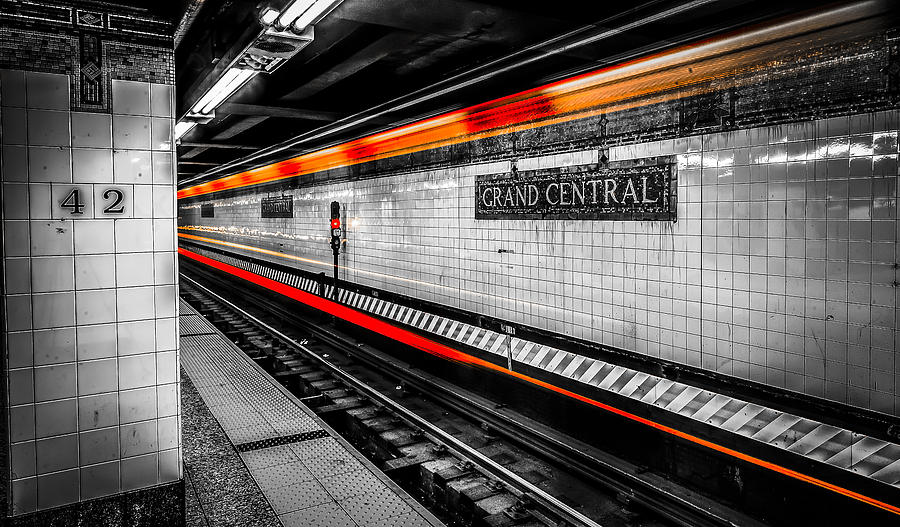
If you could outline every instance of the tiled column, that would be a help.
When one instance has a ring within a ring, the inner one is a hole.
[[[177,278],[174,235],[173,86],[113,79],[111,83],[111,113],[70,112],[70,76],[0,69],[0,119],[2,123],[3,281],[5,365],[8,381],[8,433],[0,442],[8,451],[8,514],[16,516],[63,506],[83,510],[79,503],[136,490],[164,486],[181,480],[177,328]]]

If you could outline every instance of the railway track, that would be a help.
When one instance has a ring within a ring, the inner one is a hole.
[[[190,276],[182,273],[182,296],[270,373],[441,518],[451,525],[571,525],[700,526],[759,525],[754,520],[744,517],[649,472],[611,456],[436,377],[416,369],[366,343],[344,335],[333,326],[287,310],[256,292],[245,289],[230,290],[231,300],[209,289],[200,282],[217,279],[207,271],[190,267]]]

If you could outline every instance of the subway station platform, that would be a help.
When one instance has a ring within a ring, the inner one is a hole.
[[[183,370],[184,434],[188,525],[320,526],[325,527],[354,526],[438,526],[443,525],[309,410],[305,405],[276,382],[183,300],[180,304],[180,329]]]
[[[890,0],[577,3],[411,0],[0,0],[0,527],[367,526],[542,527],[900,525],[900,9]]]

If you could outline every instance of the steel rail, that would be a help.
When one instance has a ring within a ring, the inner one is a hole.
[[[438,442],[443,443],[451,453],[460,458],[468,458],[474,461],[476,468],[481,468],[484,472],[500,479],[562,517],[568,517],[587,527],[602,527],[601,525],[495,461],[408,409],[398,402],[391,399],[305,346],[196,281],[181,272],[181,277],[211,296],[286,343],[300,350],[335,375],[378,403],[393,410],[424,431]]]
[[[501,433],[509,440],[524,448],[561,464],[569,470],[598,483],[615,492],[623,493],[636,503],[648,508],[685,527],[725,527],[734,526],[735,522],[708,508],[697,501],[692,501],[643,479],[621,467],[587,452],[596,448],[583,444],[572,444],[539,429],[508,416],[473,398],[453,391],[447,385],[428,378],[423,374],[407,369],[379,353],[367,350],[363,345],[356,347],[341,340],[340,336],[296,318],[282,309],[269,306],[269,310],[314,334],[319,339],[325,341],[331,346],[343,349],[370,366],[394,377],[398,377],[419,391],[437,399],[440,403],[466,414],[476,413],[479,419]],[[258,295],[250,294],[247,299],[258,308],[263,299],[256,299]],[[745,516],[741,523],[745,525],[763,525]]]
[[[363,343],[358,347],[343,341],[341,337],[306,321],[285,309],[268,305],[264,309],[306,330],[329,345],[344,350],[368,365],[391,376],[400,378],[416,389],[436,399],[439,403],[466,414],[476,414],[478,419],[488,424],[512,442],[540,456],[548,458],[570,470],[611,490],[628,496],[631,500],[684,527],[728,527],[736,525],[735,521],[723,515],[723,509],[734,515],[741,525],[762,526],[759,521],[724,506],[708,508],[701,502],[709,499],[683,488],[677,493],[645,478],[638,477],[636,467],[629,473],[630,463],[622,461],[618,466],[615,462],[599,458],[604,454],[598,448],[574,440],[573,444],[540,429],[540,423],[527,424],[492,408],[486,403],[456,392],[440,382],[426,378],[423,374],[412,371],[380,352],[368,350]],[[266,299],[259,294],[245,292],[245,298],[257,308],[262,309]],[[198,274],[209,276],[205,270],[197,269]],[[684,494],[690,494],[695,499],[688,499]]]
[[[713,526],[726,527],[737,525],[734,521],[668,490],[654,486],[621,468],[586,451],[595,449],[574,439],[575,444],[568,443],[532,425],[527,425],[494,409],[471,396],[458,393],[445,384],[430,379],[421,373],[405,369],[394,361],[366,349],[364,344],[355,347],[341,340],[340,336],[293,318],[292,323],[302,326],[313,334],[333,347],[342,348],[370,366],[402,380],[415,389],[435,399],[440,403],[464,414],[472,414],[508,439],[521,447],[552,459],[566,468],[587,478],[598,482],[615,492],[621,492],[634,501],[685,527]],[[763,525],[744,516],[740,525]]]

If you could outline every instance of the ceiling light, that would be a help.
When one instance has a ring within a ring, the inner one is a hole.
[[[343,0],[317,0],[314,5],[294,21],[293,27],[298,31],[302,30],[308,26],[317,23],[335,8]]]
[[[197,124],[196,122],[192,121],[178,121],[175,126],[174,131],[175,140],[178,140],[192,130]]]
[[[317,0],[295,0],[283,11],[278,19],[278,22],[281,27],[288,27]]]
[[[292,4],[285,9],[278,18],[278,25],[284,28],[293,27],[296,31],[301,31],[306,27],[319,21],[343,0],[295,0]]]
[[[266,8],[262,13],[260,17],[260,21],[264,26],[270,26],[275,23],[278,18],[280,14],[278,10],[271,8]]]
[[[254,76],[258,72],[254,70],[235,68],[230,68],[196,104],[192,108],[192,113],[206,115],[212,111]]]

